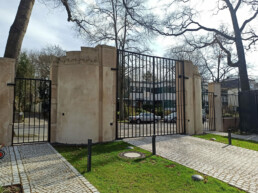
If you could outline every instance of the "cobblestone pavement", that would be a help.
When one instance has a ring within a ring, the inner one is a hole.
[[[87,180],[56,151],[51,145],[46,143],[47,144],[39,144],[16,146],[15,145],[14,150],[20,175],[22,185],[25,193],[55,193],[74,192],[78,193],[91,192],[98,192]]]
[[[250,140],[258,142],[258,135],[254,134],[250,135],[240,135],[232,133],[231,135],[233,138],[246,140]],[[209,133],[222,136],[228,136],[228,133],[224,132],[210,131],[205,131],[205,133]]]
[[[202,173],[216,178],[239,188],[252,193],[258,193],[258,152],[234,146],[229,146],[222,143],[215,142],[193,137],[189,136],[175,135],[173,136],[160,136],[156,137],[156,148],[157,154],[168,159],[198,171]],[[151,137],[145,137],[147,138],[125,139],[125,141],[144,149],[151,151],[152,149]]]
[[[5,153],[6,153],[4,158],[2,159],[0,159],[0,186],[6,186],[11,185],[20,184],[20,180],[19,178],[17,166],[16,164],[14,152],[12,147],[5,147],[1,149],[5,151]]]

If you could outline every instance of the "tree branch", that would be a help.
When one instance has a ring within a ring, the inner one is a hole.
[[[220,40],[216,37],[215,36],[216,40],[216,41],[220,47],[227,55],[227,60],[228,66],[233,67],[239,67],[239,62],[233,63],[231,59],[231,53],[222,45],[221,41],[218,41]]]
[[[237,11],[240,6],[242,2],[242,0],[238,0],[238,2],[234,10],[236,13]]]
[[[242,25],[240,29],[241,33],[243,31],[246,25],[254,19],[255,19],[258,14],[258,9],[257,9],[253,16],[246,20],[245,21]]]
[[[188,32],[195,32],[200,30],[204,30],[209,32],[213,32],[226,38],[230,40],[235,40],[235,37],[228,35],[218,30],[213,28],[209,28],[204,26],[199,23],[194,21],[190,18],[188,19],[189,23],[186,24],[181,26],[180,31],[181,32],[175,33],[173,32],[174,29],[171,29],[171,27],[169,28],[173,31],[172,32],[173,33],[169,33],[162,31],[154,26],[154,25],[143,20],[136,19],[136,17],[132,14],[131,10],[133,10],[133,13],[136,14],[132,8],[127,6],[125,0],[123,0],[124,7],[125,7],[129,15],[132,19],[133,20],[139,24],[153,31],[165,36],[176,36],[174,37],[180,36]],[[193,24],[198,26],[196,27],[198,28],[190,28],[189,26]],[[190,15],[189,17],[191,17]]]

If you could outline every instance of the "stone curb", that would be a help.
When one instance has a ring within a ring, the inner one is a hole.
[[[16,157],[18,168],[20,175],[21,182],[23,189],[24,193],[31,193],[31,189],[28,178],[24,169],[24,167],[21,159],[20,154],[17,147],[16,146],[12,148],[14,148],[14,150]]]
[[[99,191],[87,180],[69,163],[62,155],[53,148],[51,144],[47,143],[51,149],[55,152],[62,161],[73,171],[76,175],[85,185],[86,186],[94,193],[99,193]]]
[[[11,162],[12,168],[13,180],[12,185],[22,184],[21,183],[19,175],[18,168],[16,160],[14,151],[13,147],[11,147],[9,148],[10,152]]]

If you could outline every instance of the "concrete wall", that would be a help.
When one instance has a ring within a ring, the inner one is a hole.
[[[95,48],[84,48],[80,51],[72,52],[67,52],[66,56],[61,58],[57,58],[55,64],[53,64],[51,72],[52,82],[52,103],[51,138],[51,142],[74,144],[83,144],[87,143],[87,139],[92,139],[94,143],[99,142],[111,141],[115,139],[115,127],[116,99],[115,95],[116,91],[116,71],[112,71],[111,68],[116,68],[116,48],[105,46],[98,46]]]
[[[239,129],[240,120],[239,117],[224,117],[223,120],[223,130],[224,132],[228,132],[228,129],[236,130]]]
[[[12,141],[12,134],[13,114],[13,107],[14,87],[12,86],[7,86],[7,83],[14,83],[15,69],[15,60],[6,58],[0,58],[0,144],[4,144],[7,146],[11,145]]]
[[[198,71],[198,67],[193,65],[191,61],[184,61],[184,70],[182,65],[179,61],[176,65],[176,75],[177,81],[176,79],[177,85],[176,84],[177,92],[177,129],[181,129],[184,125],[183,118],[184,113],[185,115],[185,128],[186,134],[192,135],[195,134],[199,134],[203,133],[202,115],[201,82],[201,77]],[[185,93],[185,108],[182,108],[183,102],[182,104],[183,98],[183,89]],[[184,82],[185,80],[184,87],[186,88],[183,88],[183,77],[179,78],[179,76],[183,74],[183,69],[185,77]]]

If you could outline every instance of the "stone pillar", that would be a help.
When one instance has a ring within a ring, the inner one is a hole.
[[[7,83],[14,83],[15,73],[15,61],[14,59],[4,58],[0,58],[0,144],[3,144],[7,146],[12,145],[12,136],[13,116],[13,112],[14,92],[14,86],[7,86]]]
[[[176,67],[176,78],[177,86],[176,84],[177,98],[177,129],[179,134],[183,125],[185,129],[185,133],[191,135],[196,134],[200,134],[203,132],[202,127],[202,119],[201,86],[201,77],[198,71],[197,66],[194,66],[191,61],[184,61],[184,68],[182,62],[177,62]],[[185,98],[185,107],[183,107],[183,101]],[[183,82],[183,70],[184,72],[184,85]]]
[[[58,77],[58,59],[56,59],[56,61],[52,63],[50,71],[50,77],[52,85],[51,86],[51,120],[50,138],[50,142],[52,143],[56,142],[57,118],[57,95]]]
[[[79,51],[75,51],[67,52],[65,56],[57,59],[55,64],[51,67],[52,90],[51,142],[74,144],[86,144],[88,139],[92,139],[94,143],[100,142],[111,141],[115,139],[115,134],[116,96],[116,72],[110,68],[116,68],[116,48],[107,46],[98,46],[95,48],[88,48],[84,47]]]
[[[218,131],[223,131],[223,127],[222,112],[221,92],[221,87],[220,83],[209,83],[208,86],[208,92],[214,93],[214,113],[210,115],[214,116],[211,118],[215,119],[215,130]],[[210,105],[210,100],[209,103]]]
[[[99,116],[100,123],[99,126],[99,142],[108,141],[114,140],[115,138],[116,133],[115,129],[116,121],[115,123],[116,117],[116,108],[115,110],[116,104],[116,71],[111,70],[111,68],[116,68],[117,66],[117,55],[116,48],[108,46],[96,46],[99,50],[100,66],[99,72],[100,76],[99,88],[99,100],[100,104],[99,109],[100,107]]]

